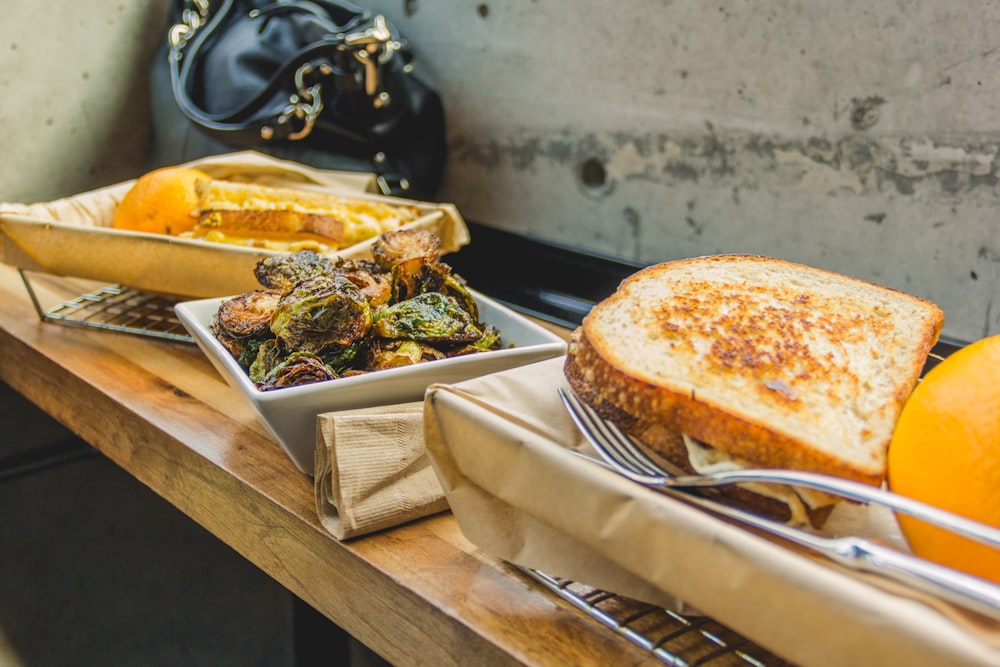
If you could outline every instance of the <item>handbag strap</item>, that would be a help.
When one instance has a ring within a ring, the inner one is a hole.
[[[373,113],[386,105],[389,96],[382,88],[382,68],[400,47],[399,36],[383,17],[344,2],[322,4],[305,0],[281,0],[249,11],[249,17],[263,21],[283,12],[298,11],[308,12],[322,22],[327,34],[286,59],[274,72],[263,87],[254,97],[237,108],[223,113],[210,113],[195,102],[190,93],[190,85],[199,54],[238,8],[236,0],[224,0],[215,13],[210,16],[208,0],[186,0],[178,21],[168,31],[168,56],[173,94],[182,112],[193,122],[230,144],[252,146],[262,141],[302,140],[309,135],[324,108],[322,86],[339,84],[355,89],[355,71],[346,72],[333,61],[336,54],[347,54],[363,71],[363,87],[355,93],[365,98],[366,105]],[[290,81],[294,81],[296,90],[289,96],[287,104],[276,114],[263,109]],[[339,126],[327,129],[341,133],[345,139],[365,143],[367,138],[357,132]]]

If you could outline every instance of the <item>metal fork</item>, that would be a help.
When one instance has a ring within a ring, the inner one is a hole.
[[[889,577],[1000,621],[1000,587],[986,580],[933,563],[862,537],[826,537],[717,502],[682,492],[694,488],[734,484],[747,481],[775,482],[814,488],[863,502],[876,502],[934,523],[994,546],[1000,545],[1000,531],[895,494],[856,483],[841,485],[842,480],[835,478],[832,483],[822,475],[808,474],[803,478],[795,471],[748,471],[746,476],[694,475],[675,476],[666,471],[635,445],[634,441],[614,425],[606,421],[573,394],[560,388],[558,392],[570,416],[583,435],[614,471],[637,483],[679,495],[705,509],[799,545],[854,570],[867,572]]]
[[[573,421],[604,459],[620,473],[641,484],[677,488],[708,488],[752,482],[782,484],[812,489],[859,502],[877,504],[920,519],[995,548],[1000,548],[1000,530],[941,509],[883,489],[841,478],[803,471],[780,469],[744,469],[693,475],[675,475],[668,472],[637,446],[634,440],[612,423],[606,421],[571,392],[557,389]]]

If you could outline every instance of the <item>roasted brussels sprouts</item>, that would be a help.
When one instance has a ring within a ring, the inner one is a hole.
[[[429,230],[419,229],[410,229],[388,232],[383,234],[373,243],[371,251],[376,263],[387,271],[400,262],[419,257],[427,259],[432,262],[437,262],[440,258],[441,243],[439,237]]]
[[[341,350],[321,356],[306,352],[283,352],[275,339],[270,339],[261,344],[257,357],[250,366],[248,373],[250,378],[258,388],[264,390],[336,378],[350,369],[350,365],[360,347],[360,343],[356,343]]]
[[[259,261],[255,267],[253,275],[264,288],[286,290],[298,282],[307,278],[328,274],[335,266],[330,259],[311,250],[301,250],[289,254],[265,258]]]
[[[310,250],[260,260],[253,273],[264,289],[228,299],[220,307],[211,326],[214,334],[239,362],[259,389],[270,390],[497,349],[501,346],[499,330],[479,321],[478,307],[464,280],[440,259],[440,240],[428,230],[400,230],[383,234],[372,246],[372,260],[339,259],[335,262]]]
[[[391,272],[392,299],[394,303],[404,301],[426,292],[442,292],[448,277],[451,273],[451,269],[448,265],[422,257],[414,257],[402,261],[393,266]]]
[[[270,325],[270,320],[281,297],[281,291],[273,290],[258,290],[234,297],[225,301],[216,312],[213,324],[217,333],[223,333],[234,338],[243,338],[258,337],[267,333]]]
[[[330,370],[318,356],[307,352],[293,352],[278,363],[257,385],[261,390],[279,389],[277,388],[296,386],[334,379],[336,375]]]
[[[221,304],[214,317],[211,328],[217,339],[237,360],[243,368],[248,368],[255,357],[262,341],[273,337],[270,328],[271,317],[281,296],[281,292],[276,290],[260,290],[247,293],[227,300]]]
[[[372,314],[370,305],[357,286],[346,277],[335,272],[331,274],[306,279],[297,283],[280,298],[271,322],[271,329],[283,349],[317,353],[330,349],[342,349],[363,338],[372,326]]]
[[[455,299],[438,292],[427,292],[410,299],[396,303],[379,311],[377,320],[374,328],[377,335],[384,338],[397,339],[407,339],[435,343],[463,343],[478,340],[482,334],[476,323]]]
[[[285,355],[278,346],[276,340],[272,338],[265,341],[260,344],[256,355],[248,369],[248,373],[250,380],[259,385],[264,382],[268,375],[279,365]]]
[[[344,260],[336,265],[336,271],[355,283],[367,299],[372,307],[377,307],[388,303],[392,296],[392,291],[390,279],[390,275],[384,271],[375,262],[362,260]]]
[[[388,340],[377,339],[368,347],[366,359],[366,367],[370,370],[379,370],[412,365],[423,362],[447,358],[446,354],[427,344],[408,339]]]
[[[447,278],[441,291],[444,293],[457,299],[474,320],[479,321],[479,315],[478,306],[464,279],[455,274],[451,273]]]

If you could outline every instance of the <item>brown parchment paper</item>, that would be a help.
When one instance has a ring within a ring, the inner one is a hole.
[[[132,180],[49,202],[29,203],[0,203],[0,262],[26,270],[126,285],[137,290],[191,298],[207,298],[227,296],[259,288],[252,271],[259,259],[277,253],[272,251],[155,234],[113,229],[111,225],[119,202],[136,181]],[[309,190],[316,189],[347,196],[367,197],[390,203],[402,203],[420,208],[421,217],[406,226],[432,229],[442,240],[442,253],[452,253],[468,243],[471,237],[464,221],[454,204],[412,201],[372,194],[374,175],[342,171],[317,169],[252,151],[243,151],[194,160],[184,164],[202,169],[214,178]],[[367,258],[373,239],[338,251],[336,255],[351,258]]]
[[[1000,625],[876,577],[864,576],[734,526],[680,501],[638,486],[575,453],[588,450],[563,409],[555,389],[566,385],[562,373],[563,357],[453,385],[434,385],[427,390],[424,403],[427,450],[454,514],[467,538],[488,553],[512,562],[644,600],[677,608],[687,604],[784,657],[802,665],[1000,665]],[[836,519],[851,529],[892,532],[894,521],[863,516]],[[898,542],[898,535],[886,534],[885,539]]]

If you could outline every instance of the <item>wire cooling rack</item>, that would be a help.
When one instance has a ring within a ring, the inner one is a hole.
[[[707,617],[684,615],[565,579],[557,578],[536,570],[516,568],[521,572],[592,619],[644,649],[664,663],[676,667],[784,667],[792,665],[770,653],[733,631]],[[194,342],[172,310],[177,300],[141,292],[119,285],[100,287],[47,308],[42,305],[26,273],[23,269],[20,274],[41,321],[64,325],[94,328],[175,341]]]
[[[21,269],[20,274],[39,317],[44,321],[71,326],[96,328],[177,341],[194,342],[175,314],[173,308],[177,300],[141,292],[119,285],[105,286],[47,308],[42,305],[25,271]]]
[[[523,573],[601,624],[644,649],[664,663],[676,667],[791,667],[792,664],[771,653],[732,630],[705,616],[684,615],[653,605],[584,585],[574,581],[553,577],[537,570],[518,568]]]

